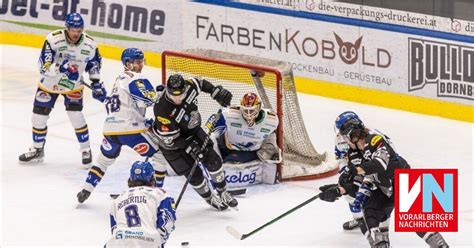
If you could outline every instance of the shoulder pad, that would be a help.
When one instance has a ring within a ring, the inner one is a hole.
[[[85,37],[91,40],[91,41],[95,41],[94,40],[92,37],[85,33],[83,33]]]
[[[368,138],[370,139],[370,143],[369,143],[371,147],[375,147],[379,145],[382,141],[383,143],[383,137],[377,134],[375,135],[369,135]]]
[[[62,34],[63,32],[63,30],[58,30],[51,32],[52,37],[53,36],[57,36]]]

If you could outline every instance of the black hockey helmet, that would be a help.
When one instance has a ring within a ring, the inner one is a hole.
[[[343,137],[347,137],[351,142],[355,142],[359,139],[364,137],[366,133],[365,131],[365,127],[362,121],[358,118],[352,118],[354,119],[349,119],[339,127],[339,132]]]
[[[166,86],[166,90],[169,95],[177,96],[183,94],[186,90],[186,82],[182,75],[178,74],[173,74],[168,78]]]

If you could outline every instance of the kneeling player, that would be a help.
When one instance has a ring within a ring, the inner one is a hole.
[[[230,107],[223,110],[221,117],[216,125],[215,134],[217,146],[223,160],[226,165],[226,175],[231,176],[243,171],[256,174],[256,168],[260,167],[264,170],[258,173],[259,175],[263,174],[262,178],[252,178],[251,184],[262,181],[269,183],[274,183],[276,179],[276,163],[281,162],[281,154],[277,144],[276,136],[275,132],[279,123],[278,117],[272,110],[263,108],[259,97],[254,93],[246,93],[242,98],[240,105]],[[239,187],[249,183],[247,179],[238,181]]]
[[[128,48],[123,51],[121,58],[124,66],[124,70],[117,78],[112,88],[111,95],[107,97],[105,104],[107,112],[107,117],[104,123],[104,138],[100,149],[101,151],[97,158],[95,163],[90,169],[83,189],[77,194],[78,202],[82,203],[87,200],[91,193],[101,180],[105,173],[108,167],[112,165],[121,152],[122,146],[128,146],[144,157],[151,157],[151,161],[155,167],[157,179],[157,186],[161,186],[165,177],[166,167],[157,161],[158,146],[154,140],[154,136],[151,130],[152,121],[145,119],[146,109],[154,104],[157,96],[152,84],[141,73],[144,66],[144,54],[140,49],[134,48]]]
[[[409,169],[410,165],[402,157],[398,155],[388,137],[380,133],[368,130],[359,118],[348,118],[340,123],[339,133],[349,145],[348,155],[349,165],[345,167],[344,175],[348,178],[353,178],[357,176],[364,176],[364,182],[371,182],[370,187],[366,187],[362,184],[355,199],[360,199],[366,203],[359,203],[363,210],[364,222],[365,228],[361,227],[361,231],[366,235],[371,247],[382,248],[390,248],[389,235],[388,229],[382,231],[381,224],[390,220],[391,213],[394,207],[394,197],[393,193],[394,169]],[[333,202],[343,195],[355,193],[358,189],[353,183],[343,183],[351,180],[341,181],[340,179],[339,184],[327,185],[321,187],[320,199],[329,202]],[[449,247],[440,233],[421,232],[417,232],[418,236],[424,239],[427,244],[431,247]],[[359,161],[355,163],[351,162]]]
[[[163,247],[175,227],[176,216],[174,202],[173,198],[167,196],[166,192],[155,187],[154,167],[148,162],[143,162],[137,161],[132,165],[128,182],[130,189],[114,200],[111,208],[110,219],[112,235],[105,247]]]

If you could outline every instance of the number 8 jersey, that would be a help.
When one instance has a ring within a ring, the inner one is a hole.
[[[145,123],[145,118],[146,108],[153,105],[156,99],[156,93],[152,85],[142,74],[129,71],[123,71],[117,78],[113,86],[111,93],[104,102],[107,112],[107,116],[105,120],[103,131],[105,135],[121,135],[142,133],[148,129]]]
[[[161,247],[167,240],[175,227],[176,216],[174,202],[164,191],[158,188],[143,186],[133,187],[121,195],[112,203],[110,217],[112,236],[107,243],[105,247]]]

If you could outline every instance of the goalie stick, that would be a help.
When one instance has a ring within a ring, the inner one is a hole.
[[[266,223],[265,224],[250,232],[245,234],[243,234],[235,229],[235,228],[231,226],[227,226],[226,229],[227,232],[237,239],[242,240],[243,240],[263,229],[268,226],[276,222],[286,216],[297,210],[302,207],[319,198],[319,194],[316,194],[318,195],[312,197],[304,202],[289,210],[275,218]]]

